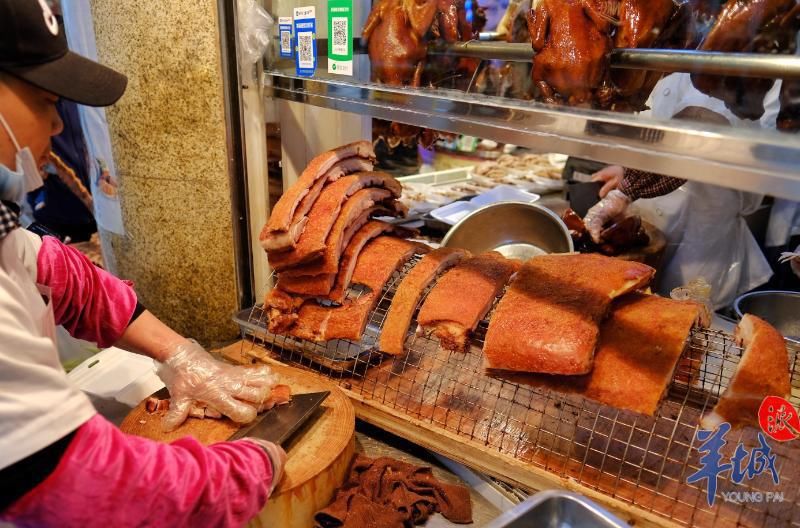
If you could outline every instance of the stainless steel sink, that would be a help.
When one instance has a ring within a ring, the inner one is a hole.
[[[550,490],[535,494],[491,522],[486,528],[629,528],[629,525],[583,496],[574,493],[556,490]]]

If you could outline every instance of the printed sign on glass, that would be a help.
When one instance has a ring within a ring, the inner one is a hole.
[[[352,0],[329,0],[328,7],[328,73],[353,76],[353,49],[352,26],[353,14]]]
[[[292,55],[293,42],[292,41],[292,17],[279,17],[280,56],[286,58],[290,58]]]
[[[314,75],[317,63],[315,7],[314,6],[294,8],[294,27],[296,47],[296,75],[304,77],[310,77]]]

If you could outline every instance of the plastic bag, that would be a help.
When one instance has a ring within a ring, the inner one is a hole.
[[[271,37],[275,23],[274,19],[254,0],[239,0],[238,5],[239,36],[240,46],[240,60],[242,66],[251,66],[261,59],[269,47]]]

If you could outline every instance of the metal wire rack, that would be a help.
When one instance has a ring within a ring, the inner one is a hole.
[[[800,526],[800,441],[771,444],[782,483],[777,487],[766,474],[736,485],[726,473],[718,479],[718,496],[713,507],[707,505],[705,482],[689,485],[685,479],[700,468],[697,433],[700,416],[712,407],[732,376],[742,352],[730,335],[715,330],[693,329],[667,394],[654,418],[603,405],[576,395],[563,394],[536,385],[487,375],[482,366],[483,342],[491,314],[479,324],[467,354],[440,349],[437,341],[409,333],[404,356],[385,356],[374,348],[397,285],[419,259],[413,258],[389,280],[360,342],[338,340],[319,344],[267,332],[265,312],[258,305],[238,318],[245,336],[244,355],[252,355],[256,344],[283,362],[298,364],[327,374],[345,388],[422,421],[553,473],[676,523],[689,526]],[[747,428],[729,432],[723,454],[729,458],[740,441],[749,449],[758,445],[757,430]],[[800,347],[789,343],[793,406],[800,405]],[[725,501],[721,493],[729,491],[758,493],[783,492],[782,501]]]

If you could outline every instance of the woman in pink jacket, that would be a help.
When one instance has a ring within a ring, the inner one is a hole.
[[[63,127],[54,106],[60,96],[93,107],[113,104],[124,92],[127,78],[114,71],[69,52],[63,30],[44,0],[0,0],[0,519],[21,526],[239,526],[258,513],[279,480],[286,454],[276,445],[252,439],[220,443],[207,447],[188,437],[167,445],[124,434],[96,413],[86,396],[70,384],[59,362],[54,337],[55,324],[63,325],[73,336],[97,342],[100,347],[114,345],[152,357],[161,363],[159,373],[173,396],[165,427],[174,428],[182,423],[194,401],[203,402],[241,423],[253,420],[258,402],[265,400],[275,380],[266,367],[249,369],[219,363],[197,344],[177,334],[140,305],[130,285],[93,266],[85,257],[51,237],[39,238],[19,227],[19,205],[27,192],[41,183],[38,170],[49,151],[50,138]]]

